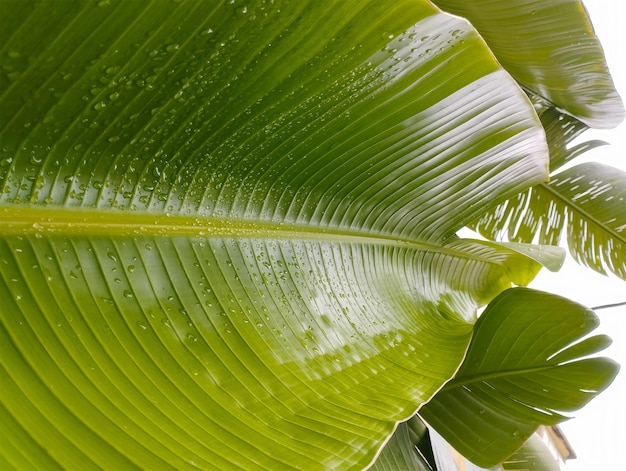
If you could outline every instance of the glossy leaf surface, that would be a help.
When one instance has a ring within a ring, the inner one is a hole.
[[[466,357],[454,379],[444,386],[430,402],[420,409],[419,414],[466,458],[480,466],[493,466],[505,460],[526,441],[539,425],[554,425],[566,419],[563,413],[573,411],[583,406],[611,383],[619,369],[617,364],[606,358],[587,358],[608,346],[610,340],[602,334],[580,340],[598,326],[598,319],[592,311],[564,298],[524,288],[514,288],[504,292],[492,301],[476,323],[474,336]]]
[[[617,126],[624,118],[624,106],[613,84],[599,40],[595,35],[583,4],[580,0],[486,0],[468,2],[461,0],[437,0],[433,2],[444,10],[466,18],[477,28],[501,63],[524,87],[541,96],[593,128],[608,128]]]
[[[510,248],[454,239],[454,232],[480,214],[492,198],[503,200],[546,177],[547,149],[541,126],[528,100],[467,22],[441,13],[428,2],[258,2],[250,4],[158,1],[150,2],[9,2],[1,29],[6,78],[0,97],[1,114],[0,272],[2,371],[3,456],[12,466],[75,469],[93,466],[166,469],[360,469],[370,464],[398,421],[411,416],[456,370],[469,341],[475,309],[512,284],[527,284],[540,264]]]

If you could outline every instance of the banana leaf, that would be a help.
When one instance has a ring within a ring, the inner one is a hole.
[[[530,471],[560,471],[562,460],[544,439],[540,431],[532,434],[522,445],[518,450],[500,464],[487,468],[480,467],[467,460],[459,453],[433,428],[429,428],[420,420],[419,416],[414,416],[408,421],[400,423],[393,436],[382,451],[373,467],[368,469],[375,471],[430,471],[434,469],[441,471],[457,471],[461,469],[467,471],[502,471],[507,470]]]
[[[617,126],[624,118],[624,105],[615,88],[606,63],[601,45],[594,33],[593,27],[581,0],[515,0],[505,1],[481,0],[469,2],[461,0],[433,0],[440,8],[469,20],[485,39],[491,49],[501,63],[521,85],[592,128],[611,128]]]
[[[540,183],[491,209],[469,226],[490,240],[506,240],[529,243],[535,240],[542,244],[557,245],[566,240],[570,253],[575,260],[602,274],[612,273],[626,281],[626,202],[623,197],[626,187],[626,174],[621,170],[597,163],[580,164],[562,171],[556,171],[589,149],[602,145],[601,141],[590,141],[571,146],[567,145],[588,128],[579,121],[557,111],[550,105],[539,113],[545,129],[550,150],[551,181]],[[534,95],[533,103],[542,103]]]
[[[560,471],[561,467],[559,463],[547,443],[543,440],[539,434],[534,433],[517,452],[507,459],[502,465],[502,469],[506,471]]]
[[[583,406],[612,383],[620,367],[608,358],[591,356],[610,345],[610,339],[604,335],[585,337],[598,326],[599,320],[591,310],[564,298],[525,288],[514,288],[505,291],[492,301],[476,323],[474,336],[466,357],[454,379],[447,383],[418,413],[449,443],[465,457],[481,467],[494,466],[506,460],[530,437],[541,424],[554,425],[567,419],[564,413],[573,411]]]
[[[455,239],[454,232],[480,215],[494,200],[503,201],[547,176],[548,151],[543,130],[530,102],[468,22],[442,13],[426,1],[362,2],[165,2],[80,1],[48,2],[4,1],[0,27],[3,63],[0,96],[0,240],[1,457],[15,468],[80,469],[95,467],[122,469],[361,469],[372,462],[398,422],[409,417],[455,373],[470,340],[476,310],[512,284],[527,284],[541,265],[519,248]]]
[[[373,466],[368,469],[371,471],[431,471],[432,468],[426,459],[419,454],[411,436],[411,430],[408,422],[401,422],[377,458]]]

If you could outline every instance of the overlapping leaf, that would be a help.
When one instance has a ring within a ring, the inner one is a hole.
[[[624,117],[623,105],[613,86],[598,39],[594,35],[582,3],[577,0],[549,2],[530,0],[507,2],[462,2],[443,0],[435,2],[444,9],[468,18],[479,30],[503,65],[527,89],[541,117],[550,147],[550,167],[553,172],[585,151],[601,143],[594,141],[568,147],[569,143],[588,127],[615,127]],[[575,259],[601,273],[612,272],[622,278],[626,277],[626,240],[623,234],[626,210],[623,201],[623,173],[608,169],[583,167],[557,178],[560,182],[542,183],[497,206],[480,217],[471,226],[489,239],[556,244],[566,235],[570,251]],[[587,171],[592,173],[579,180],[580,174]],[[572,178],[576,180],[575,184],[567,185]],[[592,199],[584,198],[586,194],[594,195]],[[572,117],[557,110],[564,110]]]
[[[596,163],[580,164],[557,174],[546,184],[540,184],[499,206],[493,211],[480,218],[475,227],[483,234],[491,238],[501,238],[505,234],[508,239],[528,242],[537,239],[541,244],[557,245],[566,234],[571,255],[578,261],[601,273],[611,272],[626,280],[626,174],[619,170]]]
[[[551,182],[539,184],[496,206],[470,225],[484,236],[492,240],[537,241],[542,244],[557,245],[566,238],[572,256],[578,261],[601,273],[611,272],[626,280],[626,204],[624,200],[624,188],[626,177],[622,171],[598,164],[580,165],[559,173],[554,172],[587,150],[604,144],[600,141],[590,141],[571,146],[571,142],[588,128],[581,122],[560,112],[536,95],[531,96],[545,129],[550,151],[550,166],[553,174]]]
[[[523,288],[514,288],[504,292],[493,300],[475,325],[475,333],[462,366],[456,375],[419,413],[432,426],[459,452],[474,463],[484,467],[493,466],[503,461],[522,445],[539,425],[553,425],[565,419],[564,413],[580,408],[610,384],[618,371],[618,365],[606,358],[585,358],[608,346],[609,339],[602,335],[581,339],[597,326],[598,320],[593,312],[575,303],[553,295]]]
[[[561,471],[561,466],[546,442],[537,433],[533,433],[516,452],[500,464],[486,468],[480,467],[465,459],[456,452],[435,430],[429,429],[437,471],[455,471],[462,469],[469,471],[503,471],[507,470],[528,471]]]
[[[368,468],[371,471],[398,471],[402,470],[411,471],[429,471],[432,469],[428,463],[417,451],[415,444],[411,438],[411,432],[407,422],[400,423],[389,441],[382,450],[375,463],[372,467]]]
[[[613,85],[599,41],[594,32],[581,0],[486,0],[469,2],[461,0],[433,0],[442,9],[466,18],[477,28],[501,63],[524,87],[541,96],[589,126],[596,128],[609,128],[615,126],[624,119],[624,106]]]
[[[394,434],[381,453],[374,466],[368,469],[376,471],[396,470],[416,471],[436,469],[440,471],[455,471],[462,469],[469,471],[487,471],[487,469],[477,466],[460,455],[436,430],[429,428],[420,420],[419,416],[414,416],[408,421],[400,424]],[[560,464],[540,434],[545,432],[546,426],[543,431],[534,432],[516,452],[499,464],[487,468],[492,471],[515,470],[522,471],[560,471]],[[415,434],[416,426],[418,425],[421,433]]]
[[[524,444],[521,448],[510,457],[502,463],[502,469],[506,471],[510,470],[521,471],[560,471],[561,468],[547,444],[537,433],[534,433]]]

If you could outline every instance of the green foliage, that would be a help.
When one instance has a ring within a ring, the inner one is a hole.
[[[392,436],[381,452],[373,466],[369,469],[372,471],[394,471],[403,470],[430,471],[432,468],[428,463],[417,451],[414,441],[411,436],[411,430],[408,421],[400,423]]]
[[[503,470],[508,471],[560,471],[561,467],[555,459],[551,451],[548,446],[538,434],[533,434],[524,444],[520,449],[502,463]]]
[[[488,38],[498,61],[471,23],[441,12],[428,1],[307,1],[275,2],[153,1],[47,2],[4,0],[0,26],[2,67],[0,98],[0,366],[0,456],[8,466],[25,469],[149,468],[160,469],[361,469],[372,463],[398,422],[410,417],[456,372],[470,342],[477,309],[511,286],[528,284],[542,264],[553,267],[561,262],[558,248],[459,240],[454,233],[494,206],[547,179],[549,152],[542,123],[519,84],[499,65],[498,38]],[[609,87],[582,99],[578,87],[560,97],[564,102],[595,101],[590,120],[614,120],[619,100]],[[599,50],[590,48],[583,59],[601,72],[580,79],[611,84]],[[407,445],[406,435],[390,441],[395,450]],[[563,75],[577,74],[564,63]],[[525,59],[511,58],[519,69]]]
[[[420,409],[419,414],[466,458],[483,467],[489,467],[504,461],[511,455],[529,438],[539,425],[554,425],[565,419],[562,413],[579,409],[613,381],[620,367],[607,358],[586,358],[607,347],[611,340],[602,335],[583,338],[596,328],[599,322],[593,311],[564,298],[524,288],[514,288],[504,292],[492,301],[476,323],[473,338],[462,366],[451,381],[444,386],[431,401]]]
[[[612,128],[624,120],[624,107],[609,75],[599,40],[593,33],[593,29],[581,0],[525,0],[491,1],[435,0],[434,3],[444,10],[468,19],[480,33],[500,62],[525,89],[541,97],[592,128]]]
[[[590,141],[572,146],[568,145],[588,127],[579,121],[560,112],[536,96],[532,96],[545,129],[550,151],[551,179],[526,190],[488,211],[470,226],[489,239],[496,240],[506,239],[519,242],[531,242],[536,239],[540,244],[557,245],[566,237],[570,252],[575,260],[603,274],[609,271],[626,280],[626,216],[625,195],[626,175],[622,171],[598,163],[577,165],[562,171],[557,171],[587,150],[604,144],[598,141]]]

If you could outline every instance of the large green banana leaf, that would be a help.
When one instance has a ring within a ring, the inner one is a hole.
[[[407,419],[455,372],[469,342],[475,310],[513,283],[527,284],[540,265],[513,248],[453,239],[454,231],[479,216],[493,200],[503,200],[546,177],[547,151],[542,129],[530,103],[468,23],[441,13],[426,1],[363,2],[165,2],[41,2],[4,0],[0,28],[3,64],[0,97],[0,222],[1,372],[2,460],[17,468],[72,469],[106,468],[207,469],[362,468],[370,463],[399,420]]]
[[[611,341],[604,335],[583,338],[596,328],[599,322],[593,311],[566,299],[525,288],[513,288],[502,293],[492,301],[476,323],[475,333],[464,361],[456,376],[439,391],[431,401],[420,409],[419,414],[461,454],[480,466],[489,467],[504,461],[516,451],[535,431],[540,424],[554,425],[566,419],[562,414],[580,408],[602,391],[613,381],[619,369],[616,363],[606,358],[586,358],[605,348]]]

